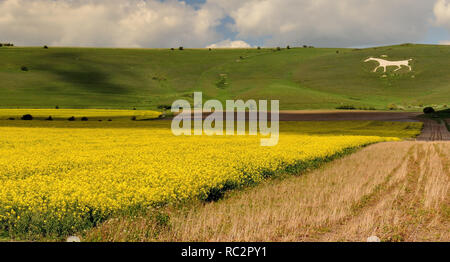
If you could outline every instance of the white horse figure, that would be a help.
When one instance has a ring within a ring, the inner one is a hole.
[[[373,71],[374,72],[376,72],[378,68],[382,67],[386,73],[387,67],[391,66],[395,66],[398,67],[394,72],[399,70],[403,67],[401,66],[405,66],[409,68],[409,71],[412,71],[412,67],[408,63],[414,59],[405,60],[401,61],[390,61],[382,59],[376,58],[371,57],[364,61],[364,62],[375,61],[379,63],[379,67],[378,65]]]

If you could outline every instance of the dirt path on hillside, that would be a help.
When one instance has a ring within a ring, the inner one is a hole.
[[[424,122],[424,128],[421,135],[417,137],[417,141],[450,141],[450,133],[447,128],[444,122],[440,123],[436,121],[428,119],[421,119],[422,122]]]

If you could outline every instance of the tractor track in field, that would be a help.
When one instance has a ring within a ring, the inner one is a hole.
[[[434,120],[428,119],[422,119],[420,120],[424,123],[424,127],[422,133],[415,139],[418,141],[450,141],[450,132],[448,131],[446,126],[444,122],[439,122]]]

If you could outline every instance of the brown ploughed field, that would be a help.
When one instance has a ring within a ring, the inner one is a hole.
[[[445,124],[446,123],[437,123],[439,122],[433,120],[425,119],[426,120],[421,120],[425,123],[424,128],[421,135],[417,137],[417,141],[450,141],[450,133],[447,128]]]

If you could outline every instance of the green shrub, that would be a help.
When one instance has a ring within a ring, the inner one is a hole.
[[[376,108],[372,107],[360,107],[357,109],[362,110],[367,110],[365,111],[370,110],[376,110]]]
[[[423,110],[424,114],[430,114],[435,113],[435,111],[433,107],[425,107]]]
[[[336,107],[336,109],[343,110],[357,110],[355,109],[357,108],[352,105],[341,105],[343,106]]]
[[[160,105],[159,104],[158,109],[163,110],[171,110],[172,106],[170,105]]]
[[[394,104],[389,104],[387,108],[390,110],[398,110],[398,106]]]
[[[222,74],[221,73],[220,78],[216,83],[217,88],[224,89],[228,87],[228,81],[227,76],[226,74]]]
[[[30,121],[28,120],[33,120],[33,116],[29,114],[25,114],[27,115],[23,115],[21,119],[21,120],[25,120]]]

